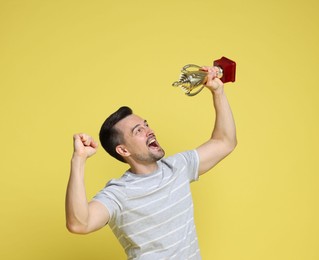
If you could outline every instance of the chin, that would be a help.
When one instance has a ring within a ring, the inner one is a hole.
[[[161,149],[158,157],[160,158],[158,160],[162,159],[165,155],[165,151],[162,149]]]

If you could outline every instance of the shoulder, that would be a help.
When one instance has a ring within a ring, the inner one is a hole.
[[[196,150],[189,150],[175,154],[171,156],[169,156],[162,160],[163,163],[173,164],[180,163],[188,163],[191,161],[198,161],[199,159],[198,154]]]
[[[109,180],[105,185],[100,191],[99,194],[113,194],[118,196],[122,195],[122,196],[126,194],[122,191],[124,191],[126,186],[126,175],[125,173],[122,177],[114,179]]]
[[[184,152],[178,153],[172,156],[167,157],[167,158],[162,160],[162,162],[168,166],[174,173],[180,174],[187,177],[190,181],[193,181],[198,179],[198,178],[199,156],[196,150],[189,150]]]

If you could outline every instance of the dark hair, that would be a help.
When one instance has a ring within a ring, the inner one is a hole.
[[[126,162],[125,161],[122,156],[117,153],[116,150],[116,146],[120,144],[123,140],[122,139],[122,133],[117,129],[113,126],[121,120],[130,115],[134,113],[133,112],[132,109],[126,106],[122,106],[115,112],[108,117],[104,122],[101,127],[99,134],[100,142],[103,148],[113,157],[122,162]]]

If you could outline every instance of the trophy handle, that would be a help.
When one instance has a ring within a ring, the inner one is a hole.
[[[194,96],[201,92],[204,88],[204,86],[202,86],[198,91],[194,92],[186,92],[185,94],[188,96]]]
[[[188,64],[186,65],[182,68],[182,72],[186,71],[187,69],[193,67],[199,69],[202,67],[194,64]]]
[[[192,92],[193,88],[189,91],[188,90],[185,94],[188,96],[194,96],[201,92],[204,88],[204,85],[202,85],[199,90],[195,91],[197,92]],[[187,69],[191,68],[195,68],[199,69],[202,67],[194,64],[188,64],[183,67],[182,72],[187,72]],[[197,85],[199,85],[203,84],[204,78],[203,76],[202,76],[199,84]],[[205,75],[204,73],[206,73],[207,75],[207,73],[203,71],[203,75]]]
[[[206,80],[207,76],[207,72],[200,70],[201,66],[200,66],[193,64],[188,64],[183,67],[181,71],[182,73],[179,80],[171,84],[175,87],[181,87],[181,88],[185,93],[185,94],[189,96],[193,96],[197,94],[204,88],[203,84]],[[194,89],[200,87],[200,89],[194,92],[193,91]],[[193,71],[192,68],[196,68]]]

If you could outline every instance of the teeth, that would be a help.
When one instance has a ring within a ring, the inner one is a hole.
[[[149,144],[151,144],[157,141],[154,139],[150,141]]]
[[[156,139],[151,139],[148,143],[148,145],[152,145],[151,144],[156,142]]]

